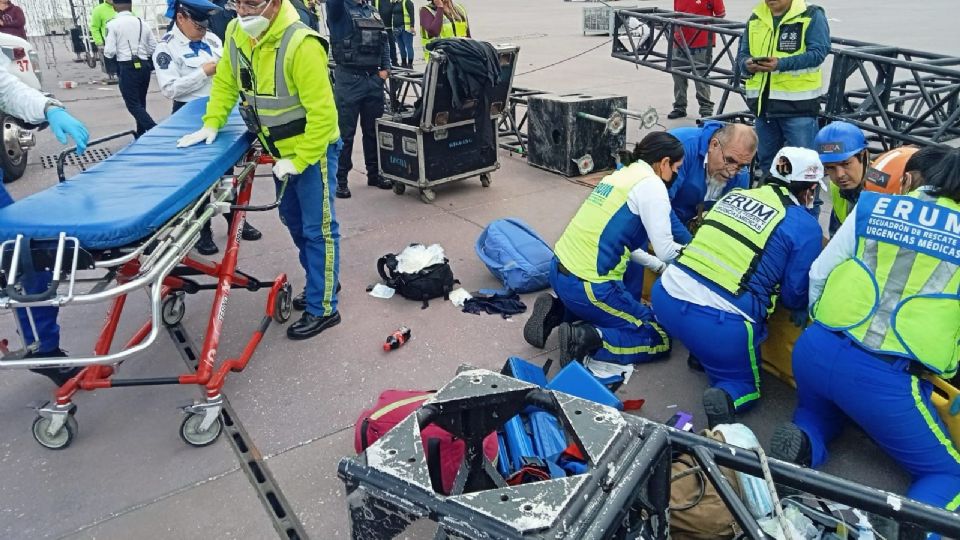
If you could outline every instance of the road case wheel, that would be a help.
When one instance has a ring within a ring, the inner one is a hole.
[[[394,180],[392,189],[395,194],[399,195],[403,195],[405,192],[406,186],[404,183]]]
[[[48,431],[52,419],[43,416],[39,416],[33,421],[32,430],[34,438],[38,443],[46,448],[54,450],[64,449],[70,445],[78,433],[78,424],[73,415],[68,415],[65,423],[58,432],[52,435]]]
[[[420,197],[423,202],[429,204],[436,200],[436,195],[434,191],[429,189],[425,189],[420,192]]]
[[[491,177],[489,174],[485,173],[480,175],[480,182],[483,187],[489,187],[491,184]]]
[[[173,327],[181,322],[185,313],[185,307],[184,294],[178,291],[168,296],[163,300],[161,308],[161,319],[164,325],[168,327]]]
[[[282,324],[287,322],[290,318],[292,313],[292,287],[289,283],[285,283],[280,289],[274,300],[273,318],[275,322]]]
[[[218,416],[213,424],[206,431],[198,431],[205,415],[196,413],[188,413],[181,424],[180,431],[181,438],[188,444],[195,447],[205,447],[215,442],[220,435],[223,427],[222,419]]]

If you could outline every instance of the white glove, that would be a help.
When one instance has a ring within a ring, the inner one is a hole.
[[[290,159],[278,159],[276,162],[272,170],[274,175],[281,180],[288,176],[301,174]]]
[[[209,145],[216,139],[218,132],[217,130],[205,126],[197,131],[186,135],[177,140],[177,148],[183,148],[192,146],[202,141]]]

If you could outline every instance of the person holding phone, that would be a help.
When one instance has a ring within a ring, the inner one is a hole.
[[[784,145],[814,149],[814,141],[818,129],[819,99],[823,92],[822,64],[830,50],[830,31],[823,8],[807,4],[805,0],[763,0],[754,9],[741,39],[737,63],[744,78],[748,105],[757,118],[755,126],[760,143],[758,149],[759,170],[769,171],[774,156]]]

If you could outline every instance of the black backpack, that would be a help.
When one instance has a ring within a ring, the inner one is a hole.
[[[379,259],[377,265],[378,272],[387,285],[405,298],[422,302],[422,309],[426,309],[429,305],[428,300],[439,297],[447,299],[455,284],[460,284],[454,277],[448,259],[444,258],[443,262],[428,266],[414,273],[397,272],[397,261],[396,254],[387,254]]]

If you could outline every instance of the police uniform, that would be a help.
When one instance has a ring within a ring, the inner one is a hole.
[[[218,64],[201,130],[178,140],[179,147],[214,139],[240,98],[240,110],[249,130],[255,133],[264,147],[276,160],[274,174],[288,178],[288,183],[279,207],[280,216],[299,251],[299,260],[306,273],[305,312],[301,319],[287,328],[290,339],[307,339],[340,322],[336,286],[339,269],[339,229],[333,206],[334,186],[330,179],[336,174],[340,149],[337,115],[328,73],[326,52],[321,35],[300,22],[297,12],[289,2],[280,0],[278,12],[255,38],[245,32],[242,19],[234,19],[228,26],[224,46],[226,58]]]
[[[922,188],[907,196],[862,192],[858,204],[812,267],[810,298],[814,323],[805,330],[793,348],[793,367],[799,399],[792,423],[779,427],[770,444],[776,457],[818,467],[827,460],[827,446],[842,430],[847,417],[857,424],[887,453],[912,475],[913,482],[906,495],[916,500],[955,511],[960,503],[960,455],[931,402],[932,383],[919,375],[950,378],[956,373],[960,356],[960,204],[946,197],[933,197]]]
[[[208,30],[201,40],[192,43],[175,24],[160,40],[154,53],[154,62],[161,93],[173,101],[173,112],[192,100],[209,96],[212,85],[212,78],[207,76],[201,67],[205,64],[219,61],[223,54],[222,41]]]
[[[380,176],[378,164],[378,147],[376,139],[376,120],[384,113],[384,80],[378,75],[381,70],[389,70],[391,66],[390,51],[386,30],[378,12],[369,0],[332,0],[326,3],[327,21],[335,64],[335,95],[343,147],[337,178],[337,197],[346,198],[351,196],[348,186],[348,174],[352,168],[352,151],[359,118],[368,185],[389,189],[391,183]]]
[[[566,311],[568,320],[580,320],[576,325],[560,325],[561,362],[581,358],[584,353],[599,361],[627,364],[649,361],[669,355],[670,340],[654,319],[652,310],[640,302],[641,290],[628,288],[623,279],[635,252],[643,252],[649,242],[662,261],[671,261],[681,249],[670,233],[670,209],[666,186],[647,163],[636,162],[603,178],[583,204],[557,242],[550,273],[550,282]]]
[[[150,26],[127,10],[118,12],[114,18],[107,23],[107,32],[104,48],[104,55],[109,58],[116,58],[118,66],[118,86],[126,107],[135,120],[137,137],[156,125],[154,121],[147,111],[147,95],[151,78],[151,57],[156,45],[156,40]]]
[[[731,421],[733,413],[752,406],[760,397],[760,344],[766,339],[766,319],[778,294],[780,304],[789,309],[805,312],[808,289],[808,270],[820,250],[821,235],[818,223],[784,186],[768,184],[759,188],[732,191],[719,199],[681,255],[654,285],[651,295],[653,309],[659,321],[672,338],[680,340],[701,363],[711,386],[703,395],[709,424]],[[798,176],[784,181],[816,183],[823,177],[823,170],[813,150],[786,147],[782,152],[800,151],[800,155],[793,158]]]

